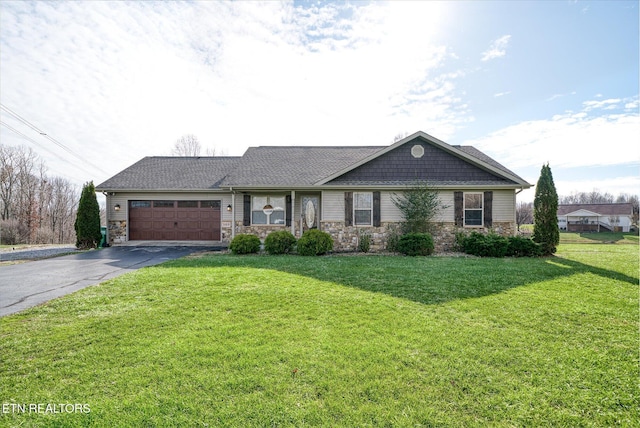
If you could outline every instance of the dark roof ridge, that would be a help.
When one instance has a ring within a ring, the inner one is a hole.
[[[623,205],[627,204],[631,205],[633,203],[629,202],[603,202],[601,203],[577,203],[557,204],[560,206],[574,206],[578,205],[582,206],[587,205]]]
[[[259,146],[253,146],[248,148],[251,149],[259,148],[280,149],[303,149],[307,148],[338,149],[358,149],[365,148],[369,149],[374,148],[385,148],[388,146],[376,145],[351,145],[347,146],[331,145],[323,145],[303,146],[289,145],[285,146],[263,145]]]

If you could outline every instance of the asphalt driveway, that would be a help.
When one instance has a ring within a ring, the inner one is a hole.
[[[0,266],[0,316],[15,313],[84,288],[141,268],[154,265],[204,250],[212,250],[212,247],[173,246],[165,247],[111,247],[64,256],[12,265]]]

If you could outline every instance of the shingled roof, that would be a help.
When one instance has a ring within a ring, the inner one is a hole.
[[[567,215],[582,210],[591,212],[602,216],[623,215],[632,215],[633,211],[633,207],[631,203],[612,203],[610,204],[566,204],[558,205],[558,216]]]
[[[337,171],[348,167],[384,148],[379,146],[366,146],[352,147],[346,146],[336,147],[272,146],[250,147],[234,171],[229,174],[223,182],[223,186],[258,186],[273,187],[310,186]]]
[[[406,185],[407,181],[398,180],[398,174],[379,175],[372,170],[379,168],[389,171],[404,171],[405,164],[385,163],[390,152],[400,148],[404,151],[407,143],[412,142],[433,146],[433,155],[445,151],[450,158],[429,158],[440,170],[443,162],[449,167],[450,173],[436,177],[436,185],[446,187],[463,186],[530,187],[530,184],[488,156],[471,146],[451,146],[423,132],[418,132],[389,146],[270,146],[250,147],[242,157],[146,157],[96,187],[97,191],[200,191],[236,188],[270,189],[285,188],[294,189],[322,185],[345,186],[363,185],[398,186]],[[355,172],[366,165],[370,165],[369,173],[365,180]],[[464,177],[455,176],[458,169]],[[475,174],[468,172],[478,170]]]
[[[222,181],[237,165],[241,158],[237,157],[145,157],[96,187],[97,191],[132,190],[214,190],[219,188]]]

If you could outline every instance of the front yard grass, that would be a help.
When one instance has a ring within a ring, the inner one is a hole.
[[[27,311],[0,319],[0,401],[4,403],[81,403],[90,405],[90,413],[26,414],[0,413],[0,425],[13,426],[414,426],[638,426],[640,401],[638,359],[638,246],[596,245],[561,245],[557,257],[542,259],[485,259],[458,257],[340,256],[319,257],[214,255],[187,258],[135,272]]]

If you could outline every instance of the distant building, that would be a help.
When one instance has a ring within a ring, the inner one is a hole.
[[[632,224],[633,208],[632,203],[614,203],[610,204],[573,204],[559,205],[557,216],[560,230],[572,232],[590,232],[613,231],[629,232]]]

